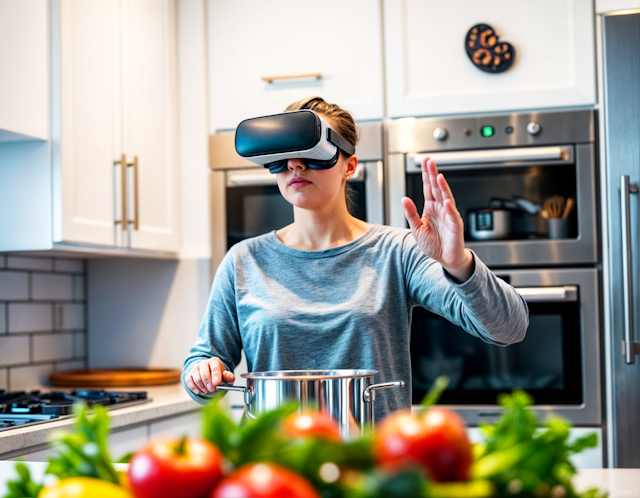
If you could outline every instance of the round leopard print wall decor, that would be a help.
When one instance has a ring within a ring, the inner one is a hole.
[[[498,73],[503,72],[510,68],[514,61],[515,57],[515,49],[510,43],[498,40],[500,39],[493,27],[487,24],[477,24],[468,31],[465,41],[465,46],[467,54],[474,65],[485,72],[494,73]]]

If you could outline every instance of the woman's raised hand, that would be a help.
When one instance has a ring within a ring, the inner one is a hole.
[[[225,366],[219,358],[213,356],[213,358],[199,362],[190,370],[185,380],[187,387],[196,394],[201,395],[215,391],[216,387],[222,382],[231,383],[235,382],[235,377],[233,373],[225,370]]]
[[[438,173],[435,161],[425,157],[422,166],[422,177],[425,202],[422,217],[419,216],[414,202],[406,197],[402,199],[403,208],[413,235],[420,249],[428,256],[436,260],[456,279],[462,282],[467,280],[473,274],[474,268],[473,254],[464,248],[464,229],[462,219],[457,209],[453,195],[443,175]]]

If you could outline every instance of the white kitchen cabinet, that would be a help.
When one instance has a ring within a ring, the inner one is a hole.
[[[381,119],[383,115],[381,14],[379,0],[352,0],[348,2],[337,0],[273,0],[266,2],[259,0],[230,1],[226,0],[208,0],[210,133],[220,130],[235,128],[241,120],[250,117],[281,112],[291,103],[305,97],[317,95],[350,111],[357,120]],[[316,73],[319,77],[276,80],[271,83],[264,81],[264,77],[281,77]]]
[[[20,140],[47,140],[49,136],[49,73],[48,68],[49,48],[48,35],[49,13],[48,0],[0,0],[0,142]]]
[[[199,410],[193,412],[155,422],[149,423],[149,436],[151,440],[164,437],[169,437],[180,438],[184,436],[192,438],[198,438],[202,437],[202,412]]]
[[[58,86],[54,80],[54,113],[54,147],[54,181],[59,177],[59,183],[54,183],[54,242],[93,244],[147,250],[175,252],[179,249],[178,182],[176,111],[175,2],[171,0],[59,0],[59,58],[60,76]],[[127,167],[116,164],[124,156]],[[56,28],[54,11],[54,41]],[[126,230],[122,229],[124,219]]]
[[[388,117],[421,116],[576,106],[590,106],[596,104],[594,21],[594,7],[592,0],[540,0],[536,2],[514,2],[510,0],[461,0],[454,2],[427,2],[420,0],[384,0],[385,52],[387,111]],[[464,45],[466,34],[471,27],[481,23],[492,25],[502,41],[511,43],[516,51],[516,59],[511,68],[500,74],[485,73],[474,66],[467,56]]]
[[[634,10],[640,8],[640,0],[595,0],[595,6],[597,14],[602,14],[619,11],[628,10]]]
[[[107,0],[61,0],[59,7],[59,32],[54,34],[59,36],[59,84],[54,87],[54,93],[59,90],[59,98],[55,98],[54,119],[55,126],[54,141],[59,143],[59,156],[54,153],[54,170],[59,171],[59,192],[54,200],[55,224],[54,239],[58,242],[74,242],[115,246],[117,232],[113,221],[121,216],[116,211],[116,191],[120,193],[121,182],[117,182],[113,163],[123,152],[121,119],[120,22],[120,3]]]

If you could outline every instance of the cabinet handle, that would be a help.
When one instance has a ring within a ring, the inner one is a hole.
[[[134,183],[134,198],[133,202],[134,214],[134,219],[127,222],[134,225],[134,230],[138,231],[139,227],[139,190],[138,167],[138,156],[134,156],[133,162],[127,163],[127,167],[133,167]]]
[[[624,337],[622,343],[622,348],[626,363],[631,364],[635,364],[635,356],[640,353],[640,343],[634,340],[633,290],[632,265],[631,219],[630,198],[630,193],[638,193],[638,185],[630,184],[630,177],[627,175],[621,175],[621,214],[622,236],[622,261],[623,275]]]
[[[121,203],[121,207],[122,211],[120,220],[115,220],[115,225],[120,224],[124,232],[127,228],[127,185],[126,176],[127,166],[126,157],[123,153],[120,160],[114,161],[114,167],[121,167],[121,194],[122,198]]]
[[[315,79],[319,80],[323,78],[321,73],[308,73],[306,74],[291,75],[271,76],[267,76],[260,78],[268,83],[273,83],[276,81],[298,79]]]

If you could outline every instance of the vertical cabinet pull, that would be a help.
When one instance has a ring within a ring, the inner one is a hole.
[[[621,178],[621,203],[622,247],[623,288],[624,314],[624,337],[622,343],[622,352],[625,358],[627,364],[634,364],[636,354],[640,354],[640,342],[635,342],[634,325],[632,257],[630,193],[638,193],[638,186],[634,184],[630,184],[630,177],[624,174]]]
[[[123,154],[119,160],[114,161],[114,167],[121,167],[121,219],[114,221],[115,225],[120,224],[123,231],[126,231],[128,223],[127,222],[127,186],[126,175],[127,169],[126,156]]]
[[[133,202],[133,206],[134,216],[133,220],[129,220],[129,224],[133,224],[134,231],[139,229],[139,197],[138,156],[134,156],[133,162],[127,163],[127,167],[133,167],[134,196]]]
[[[139,230],[139,188],[138,165],[138,157],[134,156],[133,162],[127,162],[125,153],[119,160],[114,161],[114,167],[121,167],[121,219],[114,220],[115,225],[121,225],[123,231],[126,231],[129,225],[133,224],[134,230]],[[128,187],[127,174],[129,167],[133,167],[134,198],[133,199],[133,220],[128,219]]]

